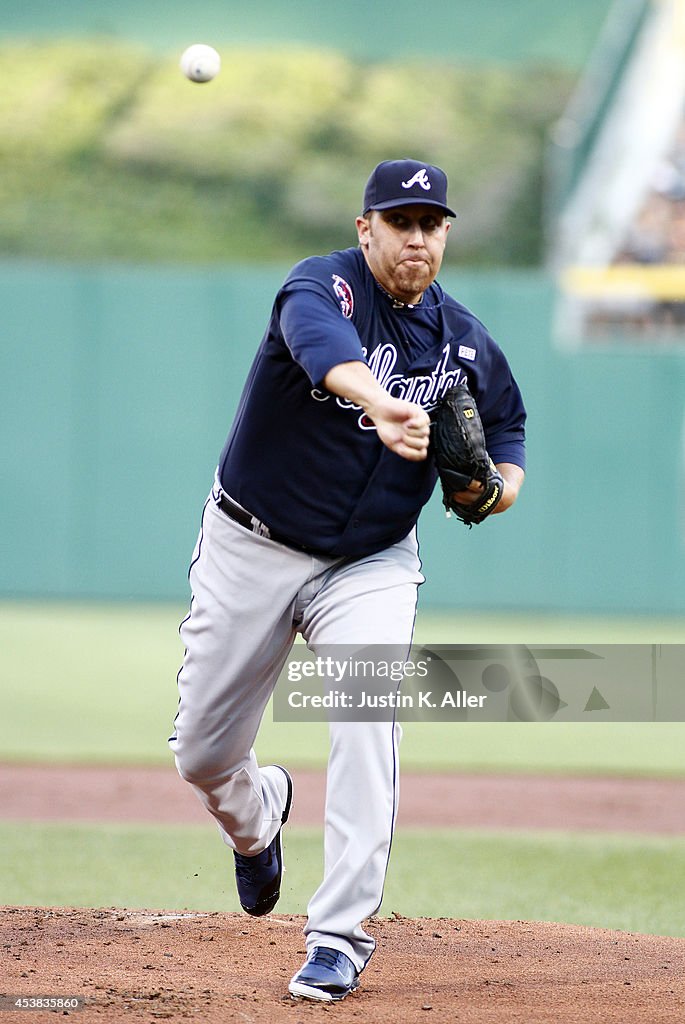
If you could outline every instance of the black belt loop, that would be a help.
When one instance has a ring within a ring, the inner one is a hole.
[[[251,515],[245,510],[231,500],[222,490],[219,495],[218,504],[221,510],[230,518],[251,532],[267,538],[271,538],[271,533],[266,525]]]

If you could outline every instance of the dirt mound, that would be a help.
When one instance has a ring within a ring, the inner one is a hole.
[[[453,1023],[471,1024],[681,1024],[685,1019],[685,940],[547,923],[458,921],[446,919],[376,919],[367,925],[378,941],[378,950],[363,974],[360,990],[332,1007],[291,1000],[286,983],[304,959],[303,917],[275,915],[256,920],[236,914],[74,909],[6,908],[0,910],[3,950],[3,992],[29,996],[81,996],[86,1004],[75,1020],[104,1022],[167,1020],[267,1024],[307,1024],[333,1013],[338,1024],[368,1019],[379,1024]],[[25,1023],[50,1019],[45,1011],[27,1010],[7,1018]]]

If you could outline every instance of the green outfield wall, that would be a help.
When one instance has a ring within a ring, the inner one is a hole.
[[[197,533],[200,512],[246,373],[285,268],[221,268],[206,270],[119,267],[81,268],[8,263],[0,266],[3,339],[0,348],[2,465],[0,493],[3,527],[0,596],[184,600],[187,595],[186,568]],[[445,517],[437,496],[423,512],[419,537],[428,581],[423,589],[424,607],[513,608],[685,613],[685,494],[683,436],[685,405],[685,349],[652,347],[561,352],[551,342],[554,283],[542,272],[472,273],[453,270],[442,276],[442,284],[479,314],[508,353],[529,409],[529,475],[516,509],[470,531]]]
[[[196,0],[191,6],[181,0],[141,3],[137,0],[65,0],[34,0],[29,4],[5,4],[0,32],[6,37],[95,36],[135,40],[158,50],[180,49],[197,40],[214,44],[282,45],[291,42],[327,47],[370,60],[424,53],[473,63],[484,62],[534,63],[581,67],[586,59],[611,4],[611,0],[576,0],[571,4],[556,0],[458,0],[440,0],[431,7],[431,17],[421,16],[413,0],[394,0],[392,8],[365,0],[348,0],[343,10],[319,0],[259,0],[239,5],[228,0]]]

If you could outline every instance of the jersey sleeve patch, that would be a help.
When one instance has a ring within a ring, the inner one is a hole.
[[[354,309],[354,299],[352,289],[348,282],[338,275],[332,273],[333,290],[335,295],[339,302],[343,316],[347,319],[351,319]]]

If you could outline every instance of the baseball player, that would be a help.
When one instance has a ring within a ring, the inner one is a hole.
[[[305,260],[294,267],[276,296],[271,317],[248,376],[203,514],[189,575],[193,600],[180,632],[186,651],[178,679],[180,698],[171,745],[180,775],[192,785],[234,854],[236,885],[243,910],[258,917],[273,910],[279,897],[283,860],[281,835],[291,807],[292,780],[283,766],[259,767],[252,747],[266,706],[297,633],[315,654],[333,645],[397,644],[409,651],[422,575],[415,530],[419,513],[436,486],[436,467],[429,453],[430,413],[446,390],[464,382],[477,402],[490,455],[505,482],[496,513],[512,505],[524,478],[524,406],[505,356],[480,322],[436,283],[450,225],[446,175],[439,168],[411,159],[381,162],[368,179],[357,227],[360,246]],[[391,721],[331,722],[326,796],[324,877],[307,908],[306,961],[288,985],[292,996],[327,1001],[341,999],[354,990],[375,946],[362,923],[380,907],[397,808],[399,725]],[[477,502],[479,485],[472,484],[460,499]]]

